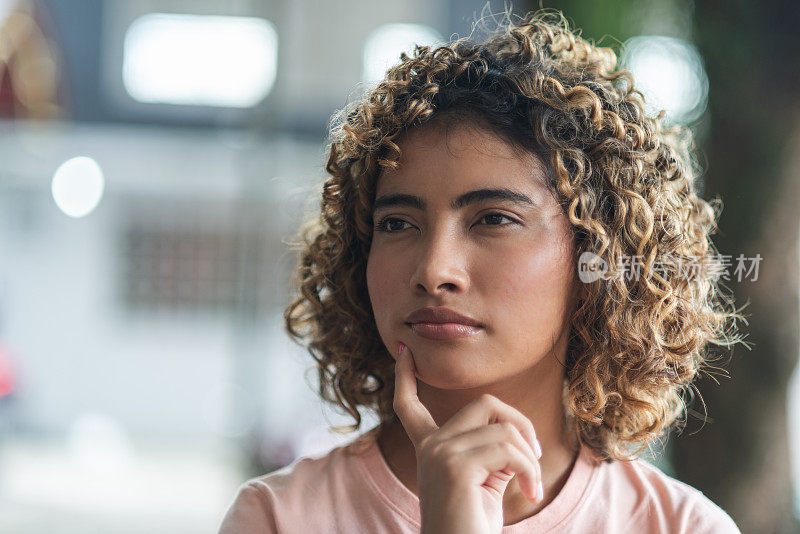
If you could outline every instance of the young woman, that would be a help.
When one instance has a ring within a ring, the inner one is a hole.
[[[511,23],[480,44],[464,39],[436,48],[418,47],[360,101],[343,110],[334,125],[319,218],[302,232],[303,248],[298,272],[299,296],[284,313],[288,332],[306,345],[318,364],[322,398],[343,408],[361,425],[360,407],[377,411],[381,424],[325,455],[305,458],[242,485],[223,522],[221,534],[268,532],[477,533],[546,532],[739,533],[732,519],[701,492],[670,477],[635,455],[679,425],[694,377],[708,363],[707,344],[731,345],[741,340],[735,331],[736,310],[715,284],[711,239],[718,213],[694,191],[697,170],[685,131],[644,115],[642,98],[610,49],[596,47],[572,33],[562,15],[540,12]]]

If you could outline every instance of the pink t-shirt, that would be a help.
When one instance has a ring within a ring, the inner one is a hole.
[[[374,429],[361,436],[322,455],[302,458],[279,470],[247,481],[241,486],[223,520],[219,534],[317,533],[375,533],[410,534],[420,532],[419,498],[399,481],[386,463],[375,439],[377,435]],[[502,527],[502,533],[597,533],[742,534],[729,515],[696,489],[666,475],[656,467],[640,459],[627,462],[600,463],[593,461],[584,447],[580,453],[564,486],[554,500],[536,514],[517,523]],[[349,451],[362,454],[344,454]]]

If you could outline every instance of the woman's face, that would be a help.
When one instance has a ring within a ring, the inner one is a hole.
[[[543,164],[534,154],[520,155],[504,141],[485,130],[462,123],[448,130],[436,122],[411,131],[400,141],[401,157],[397,171],[383,171],[377,183],[372,242],[367,265],[368,290],[379,333],[389,352],[396,358],[399,341],[411,348],[420,379],[430,386],[446,389],[460,389],[488,385],[531,369],[552,351],[562,360],[566,347],[566,324],[576,280],[572,259],[573,245],[569,222],[545,184]],[[480,326],[471,328],[453,325],[413,324],[408,315],[423,307],[446,307],[475,320]]]

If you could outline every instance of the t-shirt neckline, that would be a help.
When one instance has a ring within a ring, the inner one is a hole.
[[[587,448],[583,445],[568,478],[558,495],[544,508],[532,516],[511,525],[503,526],[504,534],[512,534],[519,531],[529,531],[533,528],[539,533],[555,527],[567,519],[583,504],[600,466],[589,454]],[[377,427],[363,434],[358,441],[367,440],[368,444],[361,455],[356,455],[357,461],[363,470],[363,475],[374,491],[387,505],[418,529],[421,525],[418,497],[396,477],[383,456],[377,443]]]

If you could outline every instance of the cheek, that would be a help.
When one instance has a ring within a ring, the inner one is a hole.
[[[393,299],[392,291],[394,276],[392,272],[392,263],[387,255],[371,251],[367,261],[366,274],[367,287],[373,311],[378,327],[382,328],[390,316],[389,304]]]
[[[503,263],[492,272],[496,279],[492,287],[501,286],[504,290],[496,293],[504,299],[499,308],[515,325],[523,322],[538,329],[538,325],[548,324],[548,329],[558,322],[567,304],[571,279],[570,261],[566,250],[554,247],[537,247],[524,250],[519,248],[514,254],[506,255]]]

